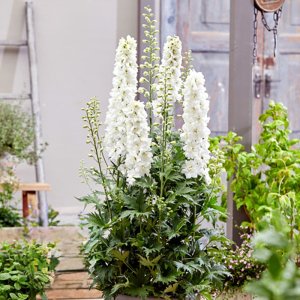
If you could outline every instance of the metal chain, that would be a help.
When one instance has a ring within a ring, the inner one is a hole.
[[[276,57],[277,41],[278,33],[278,29],[279,21],[281,17],[282,13],[282,6],[281,8],[273,13],[273,15],[274,25],[272,29],[267,22],[266,17],[265,19],[265,14],[262,10],[261,12],[262,18],[262,23],[266,29],[268,31],[273,33],[273,38],[274,42],[273,53],[274,57]]]
[[[258,14],[258,10],[255,5],[254,8],[254,20],[253,25],[254,29],[253,40],[253,64],[255,65],[257,61],[257,34],[258,22],[257,18]]]

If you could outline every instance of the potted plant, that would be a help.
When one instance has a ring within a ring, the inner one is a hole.
[[[81,198],[84,203],[94,205],[94,211],[88,214],[85,221],[89,231],[89,238],[83,248],[86,265],[93,279],[93,285],[104,293],[105,300],[122,295],[142,298],[157,297],[183,299],[187,297],[195,298],[197,295],[211,300],[210,293],[222,280],[227,273],[223,264],[215,261],[214,256],[220,249],[225,237],[216,224],[220,217],[225,217],[224,209],[218,204],[218,195],[220,191],[220,176],[221,164],[215,148],[210,150],[217,155],[211,155],[209,149],[208,108],[209,104],[203,75],[190,67],[190,59],[186,58],[187,64],[182,67],[181,43],[178,37],[174,36],[168,38],[163,50],[162,59],[160,65],[156,37],[157,33],[151,10],[146,7],[145,21],[145,41],[146,46],[140,67],[143,76],[140,81],[143,86],[138,91],[139,95],[144,97],[145,103],[136,99],[138,66],[136,62],[136,42],[132,37],[122,38],[117,49],[112,90],[105,122],[105,137],[101,135],[99,102],[94,98],[89,101],[84,109],[84,127],[88,130],[87,143],[92,146],[90,156],[95,161],[96,166],[81,169],[81,174],[92,189],[91,194]],[[181,129],[175,129],[175,105],[182,105],[183,109],[182,119],[184,123]]]

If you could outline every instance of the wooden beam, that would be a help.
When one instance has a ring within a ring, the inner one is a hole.
[[[254,9],[254,4],[253,0],[231,0],[230,19],[230,56],[229,79],[229,105],[228,114],[229,130],[233,131],[244,138],[242,142],[247,150],[250,150],[252,142],[252,112],[253,98],[252,73],[253,51],[253,31]],[[227,235],[238,243],[240,241],[239,234],[236,225],[240,225],[242,221],[247,220],[245,212],[241,210],[237,210],[232,199],[232,194],[229,189],[228,200],[229,217],[227,227]]]
[[[27,46],[27,41],[0,41],[0,47],[16,47]]]
[[[1,92],[0,96],[0,100],[29,100],[31,99],[31,95],[29,94],[5,94],[7,93],[3,94]]]

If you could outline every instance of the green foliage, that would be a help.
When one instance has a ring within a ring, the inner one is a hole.
[[[252,280],[256,280],[260,278],[261,274],[265,270],[265,265],[253,257],[253,246],[250,241],[251,235],[246,233],[241,235],[242,242],[241,245],[236,245],[228,244],[227,249],[218,254],[224,263],[230,274],[230,275],[225,278],[224,285],[224,291],[229,292],[241,289],[244,285],[246,283]]]
[[[5,103],[0,103],[0,158],[7,154],[9,154],[21,160],[26,160],[30,162],[36,161],[37,155],[33,149],[33,145],[35,137],[33,123],[31,117],[26,113],[18,106]]]
[[[45,297],[44,292],[46,286],[50,283],[51,275],[58,263],[58,259],[53,256],[51,252],[54,248],[54,244],[49,244],[44,246],[36,242],[23,242],[16,242],[12,244],[4,243],[0,245],[0,300],[21,300],[25,299],[32,300],[36,299],[36,295],[39,294]]]
[[[20,215],[16,209],[14,207],[10,206],[0,206],[0,228],[3,227],[18,227],[22,226],[22,219]]]
[[[229,135],[222,140],[221,145],[226,154],[227,160],[225,164],[229,179],[232,178],[231,188],[234,194],[234,199],[238,208],[244,206],[248,214],[250,221],[249,225],[257,229],[262,228],[272,218],[273,212],[279,209],[287,221],[290,227],[290,237],[294,238],[300,227],[300,216],[299,212],[300,206],[300,150],[294,146],[299,145],[299,140],[291,140],[289,137],[289,124],[286,107],[279,103],[270,102],[268,110],[260,116],[260,121],[262,126],[262,130],[258,144],[254,145],[250,152],[246,152],[243,147],[239,142],[240,138],[233,133],[229,133]]]
[[[11,205],[13,198],[13,193],[15,185],[15,184],[10,182],[6,182],[1,184],[0,197],[0,228],[3,227],[16,227],[21,226],[22,222],[22,219],[17,210]]]
[[[179,132],[175,131],[172,124],[173,116],[169,115],[165,109],[162,124],[152,124],[151,130],[153,161],[149,175],[136,179],[133,185],[128,185],[125,176],[118,170],[119,164],[109,164],[103,151],[99,117],[100,113],[99,102],[93,97],[84,110],[84,127],[88,132],[87,142],[91,147],[90,157],[95,161],[96,167],[81,169],[81,174],[92,189],[91,194],[81,198],[85,204],[94,206],[94,211],[88,215],[85,221],[89,229],[89,238],[83,249],[86,265],[93,279],[93,285],[104,293],[105,299],[111,299],[117,295],[122,294],[144,298],[148,296],[183,299],[187,297],[194,298],[199,295],[207,299],[211,299],[210,292],[222,283],[222,278],[228,274],[223,264],[216,261],[214,257],[226,239],[221,231],[215,226],[218,219],[226,217],[225,211],[218,203],[221,164],[222,158],[212,144],[214,156],[211,161],[212,184],[206,184],[201,176],[194,178],[186,178],[182,171],[185,156]],[[147,100],[149,121],[151,126],[151,100],[154,96],[156,74],[158,67],[156,32],[151,10],[147,8],[148,13],[144,15],[146,22],[146,50],[142,59],[143,77],[142,82],[148,84],[148,91],[145,87],[141,91]],[[167,86],[165,98],[167,99],[170,91]]]
[[[277,210],[273,215],[272,225],[260,232],[256,234],[253,240],[255,247],[254,257],[262,263],[268,266],[259,281],[249,283],[246,287],[246,291],[267,300],[291,300],[300,299],[300,271],[295,262],[295,254],[296,252],[295,243],[291,240],[289,235],[290,231],[289,226],[286,222],[285,218],[281,216],[281,212]]]
[[[60,220],[58,220],[59,214],[60,213],[51,207],[49,207],[48,214],[48,225],[51,226],[59,226]]]

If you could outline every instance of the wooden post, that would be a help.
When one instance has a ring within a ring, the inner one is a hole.
[[[252,66],[253,58],[253,36],[254,0],[231,0],[230,23],[230,57],[229,80],[229,108],[228,110],[229,130],[233,131],[242,136],[245,148],[249,151],[252,143],[252,116],[253,94]],[[238,231],[234,226],[241,224],[242,221],[247,220],[246,214],[243,210],[238,211],[235,206],[232,199],[232,194],[229,189],[228,198],[228,203],[229,217],[227,225],[227,235],[235,241],[240,242]]]
[[[33,2],[30,0],[26,2],[26,17],[28,46],[29,58],[29,66],[32,102],[32,111],[34,119],[35,141],[35,150],[39,153],[41,152],[42,140],[42,133],[41,118],[38,88],[37,56],[36,52],[34,31],[33,20]],[[48,226],[48,207],[47,203],[46,194],[44,191],[40,191],[39,194],[40,221],[43,227]],[[43,162],[40,157],[36,163],[36,173],[37,181],[42,183],[45,182],[44,169]]]

